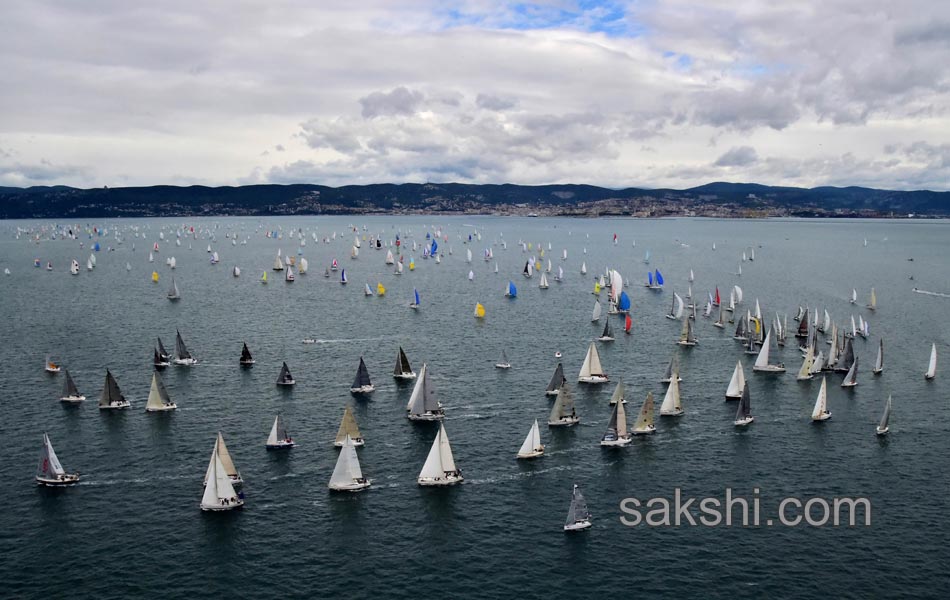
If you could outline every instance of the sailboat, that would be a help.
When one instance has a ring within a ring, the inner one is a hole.
[[[223,439],[223,436],[220,431],[217,436],[215,447],[215,451],[223,467],[223,472],[232,484],[242,484],[243,480],[240,474],[235,467],[229,451]],[[213,463],[209,463],[204,480],[204,485],[208,485],[212,470]]]
[[[276,416],[265,445],[266,450],[279,450],[292,448],[296,445],[292,438],[288,432],[284,423],[279,413]]]
[[[363,357],[361,356],[356,375],[352,385],[351,384],[350,392],[354,394],[366,394],[374,392],[375,388],[371,382],[367,367],[366,366]]]
[[[806,350],[802,365],[796,377],[796,379],[800,381],[805,380],[809,380],[813,378],[812,370],[815,362],[814,349],[810,344]]]
[[[850,304],[856,304],[857,300],[857,290],[853,288],[852,291],[850,299]]]
[[[421,304],[418,290],[414,287],[413,295],[414,293],[413,300],[409,305],[409,307],[415,310],[418,310]]]
[[[770,327],[753,366],[753,371],[773,373],[784,373],[786,370],[783,364],[770,364],[769,359],[772,330]]]
[[[652,391],[649,391],[639,413],[637,420],[631,432],[634,435],[646,435],[655,433],[656,429],[654,423],[654,397]]]
[[[853,387],[857,385],[858,359],[856,355],[844,379],[841,384],[841,387]]]
[[[385,295],[386,291],[386,288],[382,285],[381,281],[377,283],[377,288],[376,290],[377,296],[381,297]]]
[[[205,476],[205,487],[200,505],[202,511],[220,511],[231,510],[243,506],[244,502],[242,495],[238,495],[234,488],[232,480],[219,453],[219,446],[223,443],[220,434],[213,450],[208,469]]]
[[[440,420],[444,418],[444,411],[440,402],[436,399],[433,387],[430,380],[427,366],[425,362],[422,367],[409,401],[407,405],[409,419],[414,420],[425,421]]]
[[[929,361],[928,368],[925,374],[925,379],[930,380],[934,379],[936,375],[937,359],[937,355],[936,346],[933,342]]]
[[[632,320],[631,315],[627,314],[625,315],[624,332],[626,334],[631,334],[632,324]]]
[[[455,463],[449,440],[443,423],[440,423],[438,432],[422,469],[417,479],[417,483],[421,486],[446,486],[462,482],[463,478]]]
[[[180,299],[181,295],[174,276],[173,275],[171,285],[167,293],[168,300],[172,301],[176,301]]]
[[[79,392],[77,387],[67,368],[65,371],[65,378],[63,391],[60,400],[63,402],[74,403],[83,401],[87,398]]]
[[[889,395],[879,424],[876,428],[876,434],[880,436],[885,435],[889,432],[889,418],[891,410],[891,396]]]
[[[592,311],[591,322],[598,322],[601,316],[602,312],[602,306],[599,300],[595,300],[595,303]]]
[[[598,341],[606,342],[610,341],[614,341],[613,330],[611,326],[608,318],[605,322],[605,326],[601,336],[598,339]]]
[[[307,272],[309,267],[308,262],[305,257],[301,257],[299,264],[298,271],[298,275],[305,275]]]
[[[738,360],[727,388],[725,395],[726,400],[739,400],[743,393],[743,389],[745,386],[745,380],[744,373],[741,361]]]
[[[477,302],[474,311],[474,317],[480,319],[484,318],[485,314],[485,309],[482,304]]]
[[[80,267],[79,263],[76,259],[72,259],[70,267],[70,273],[73,275],[78,275],[80,271]]]
[[[290,283],[295,282],[295,277],[292,266],[288,265],[286,269],[285,278],[285,282]]]
[[[549,426],[572,426],[580,421],[580,419],[575,410],[573,398],[566,383],[559,388],[556,399],[549,416],[548,423]]]
[[[677,343],[682,346],[692,347],[697,345],[698,343],[693,330],[692,321],[689,319],[684,319],[680,337]]]
[[[347,280],[345,268],[340,270],[341,274],[341,278],[340,282],[343,286],[347,284]]]
[[[153,377],[146,406],[146,412],[160,412],[173,410],[177,409],[177,404],[171,401],[163,381],[158,372],[153,372]]]
[[[291,374],[288,367],[286,362],[283,362],[280,372],[276,381],[276,385],[281,386],[291,386],[295,385],[295,380]]]
[[[268,272],[264,271],[260,280],[260,283],[266,285],[268,280],[267,279],[267,273]]]
[[[734,422],[734,426],[741,427],[746,426],[754,421],[754,418],[751,413],[751,408],[750,393],[748,384],[746,383],[743,387],[741,399],[737,411]]]
[[[581,267],[580,272],[582,275],[586,275],[587,272],[586,261],[583,261]]]
[[[682,318],[684,307],[683,299],[675,292],[674,292],[671,304],[670,312],[666,316],[667,319],[676,320]]]
[[[60,373],[61,368],[58,364],[51,360],[48,355],[45,360],[45,371],[49,373]]]
[[[608,376],[603,370],[598,352],[593,342],[591,342],[580,372],[578,380],[581,383],[585,383],[596,384],[608,382]]]
[[[813,421],[823,421],[829,419],[831,415],[827,408],[827,386],[826,377],[823,377],[821,386],[811,417]]]
[[[867,306],[868,309],[873,311],[876,310],[876,297],[875,290],[872,286],[870,293],[870,298],[869,303]]]
[[[679,375],[676,357],[674,354],[671,358],[667,365],[663,377],[659,381],[662,383],[670,383],[675,373],[678,381],[682,383],[682,379]]]
[[[241,367],[250,367],[256,362],[253,358],[245,341],[243,345],[239,363]]]
[[[503,348],[501,354],[501,359],[499,362],[495,363],[495,367],[499,369],[510,369],[511,367],[510,361],[508,359],[506,353]]]
[[[130,402],[123,396],[115,379],[107,368],[107,370],[104,386],[98,405],[100,409],[122,409],[131,407]]]
[[[161,370],[170,365],[170,356],[168,352],[165,348],[160,338],[158,338],[158,346],[155,350],[154,355],[154,366],[156,370]]]
[[[626,404],[627,402],[624,397],[625,391],[625,387],[622,378],[618,383],[613,392],[608,405],[613,405],[619,402],[620,403]]]
[[[574,483],[571,503],[567,517],[567,521],[563,527],[564,531],[575,531],[584,530],[589,528],[593,525],[590,520],[591,516],[585,500],[582,495],[578,486]]]
[[[180,334],[180,331],[176,330],[176,357],[173,361],[176,365],[189,366],[195,365],[198,361],[190,354],[186,347]]]
[[[616,401],[606,430],[600,442],[600,446],[613,447],[627,446],[633,437],[627,430],[626,414],[624,404],[621,397],[620,401]],[[617,388],[622,389],[622,382]]]
[[[546,275],[546,273],[542,272],[539,284],[539,288],[542,289],[547,289],[549,288],[549,284]]]
[[[342,419],[334,442],[334,446],[339,447],[343,446],[348,436],[354,446],[363,446],[365,442],[360,431],[349,405],[346,405]]]
[[[552,395],[556,396],[561,387],[566,383],[566,379],[564,375],[562,363],[559,362],[551,379],[545,391],[545,394],[550,396]]]
[[[874,365],[872,369],[872,373],[876,375],[881,373],[883,370],[884,350],[883,349],[883,337],[879,341],[879,345],[877,354]]]
[[[509,280],[507,288],[505,293],[505,297],[513,298],[517,298],[517,289],[513,281]]]
[[[275,271],[284,271],[284,264],[282,261],[280,253],[279,252],[277,256],[276,256],[274,264],[272,268]]]
[[[685,413],[682,405],[679,384],[678,374],[674,370],[674,373],[663,400],[661,404],[660,413],[661,416],[681,416]]]
[[[358,492],[371,486],[370,480],[363,476],[355,446],[348,434],[345,438],[328,486],[330,490],[339,491]]]
[[[535,419],[532,426],[527,435],[516,456],[519,459],[526,459],[539,457],[543,455],[544,451],[544,446],[541,442],[538,421]]]
[[[54,487],[72,485],[78,483],[80,479],[79,473],[66,473],[57,456],[53,448],[50,440],[48,434],[44,432],[43,439],[43,443],[36,471],[35,480],[38,485]]]
[[[407,380],[416,378],[416,373],[412,370],[408,358],[400,345],[393,373],[394,378]]]

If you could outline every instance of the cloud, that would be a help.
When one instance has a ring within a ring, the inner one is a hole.
[[[495,111],[503,111],[517,106],[517,100],[512,98],[504,98],[487,94],[479,93],[476,98],[476,105],[480,108]]]
[[[17,163],[6,165],[0,163],[0,185],[16,186],[57,184],[61,181],[68,178],[77,178],[83,181],[88,181],[91,172],[87,167],[66,165],[56,165],[44,159],[38,163],[30,164]]]
[[[423,100],[424,96],[419,92],[400,86],[388,93],[380,92],[375,92],[358,100],[362,106],[361,114],[365,118],[371,118],[386,115],[412,115]]]
[[[718,167],[724,167],[747,166],[755,163],[758,159],[757,153],[753,147],[746,146],[732,148],[720,156],[713,164]]]

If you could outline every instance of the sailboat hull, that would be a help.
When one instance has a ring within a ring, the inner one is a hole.
[[[192,366],[198,363],[197,359],[191,358],[179,359],[181,358],[174,358],[173,361],[175,365],[182,366]]]
[[[366,489],[371,486],[371,482],[368,480],[363,480],[365,481],[342,484],[329,484],[328,488],[332,491],[349,492],[358,492]]]
[[[496,363],[494,368],[503,369],[510,369],[511,367],[510,363]]]
[[[748,425],[754,421],[754,417],[751,416],[735,420],[733,424],[737,427],[743,427]]]
[[[59,401],[66,403],[78,403],[86,400],[86,397],[82,395],[76,396],[69,396],[61,397]]]
[[[74,485],[78,483],[80,479],[80,475],[78,473],[74,474],[65,474],[58,478],[38,477],[35,478],[37,485],[48,487],[64,487]]]
[[[536,450],[528,453],[515,455],[517,459],[530,459],[539,457],[543,456],[544,452],[542,448],[541,450]]]
[[[432,487],[454,485],[463,482],[463,478],[459,473],[458,475],[452,474],[448,474],[441,477],[421,477],[417,478],[417,484],[421,486]]]
[[[108,405],[100,405],[99,408],[101,410],[125,409],[130,408],[131,404],[129,401],[124,401],[120,402],[112,402]]]
[[[145,412],[162,412],[176,410],[178,405],[174,403],[164,404],[162,407],[147,407]]]
[[[588,520],[584,520],[572,524],[568,524],[564,525],[564,531],[578,531],[585,530],[592,527],[592,523]]]
[[[375,391],[375,387],[372,385],[366,385],[356,388],[350,388],[350,392],[353,394],[366,394],[371,393]]]
[[[877,427],[876,428],[876,435],[881,436],[888,434],[889,430],[889,427],[886,427],[882,428],[879,426]]]
[[[608,336],[602,336],[596,339],[599,341],[604,342],[614,341],[615,339],[614,337]]]
[[[351,438],[351,442],[354,447],[360,447],[364,446],[365,442],[362,438]],[[334,441],[333,445],[336,447],[343,447],[345,442],[341,440],[342,441]]]
[[[608,377],[605,375],[593,375],[586,377],[580,377],[578,380],[579,383],[600,384],[608,382]]]
[[[655,426],[651,425],[644,429],[635,429],[631,430],[631,435],[635,436],[648,435],[655,434],[656,430]]]
[[[766,365],[761,367],[757,366],[753,366],[753,371],[757,372],[774,373],[785,373],[786,371],[785,366],[775,365]]]
[[[831,413],[823,413],[817,416],[813,416],[812,419],[815,422],[820,422],[825,421],[831,418]]]
[[[579,417],[573,416],[575,417],[563,417],[557,420],[551,421],[550,419],[548,422],[549,427],[564,426],[572,426],[576,424],[580,421]]]
[[[265,448],[268,450],[281,450],[290,449],[296,446],[295,442],[286,440],[280,440],[273,444],[265,444]]]
[[[620,437],[615,439],[609,440],[601,440],[599,445],[606,447],[622,447],[628,445],[632,439],[632,435],[629,434],[625,437]]]
[[[281,386],[291,386],[295,385],[295,380],[291,379],[291,380],[284,381],[280,381],[276,382],[276,385]]]
[[[415,421],[435,421],[440,420],[444,418],[444,414],[440,412],[440,413],[427,412],[420,414],[414,414],[410,413],[408,416],[409,419]]]
[[[662,408],[659,414],[662,416],[671,416],[676,417],[683,416],[684,412],[682,409],[676,409],[669,411],[663,411]]]
[[[201,503],[200,507],[202,511],[213,512],[227,511],[237,509],[243,507],[244,503],[242,499],[239,498],[234,501],[227,504],[209,504]]]
[[[410,373],[395,374],[392,376],[396,379],[405,380],[411,380],[416,379],[417,376],[415,372],[408,372]]]

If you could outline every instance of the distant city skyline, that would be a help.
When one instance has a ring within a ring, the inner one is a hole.
[[[950,4],[917,0],[901,3],[843,0],[784,4],[755,0],[735,4],[713,0],[560,0],[517,2],[411,0],[228,2],[163,1],[148,5],[110,0],[76,3],[46,0],[4,4],[0,17],[0,186],[67,185],[82,187],[153,185],[238,185],[256,183],[315,183],[333,186],[387,182],[580,183],[610,187],[687,188],[716,180],[806,187],[855,185],[889,189],[950,190]]]

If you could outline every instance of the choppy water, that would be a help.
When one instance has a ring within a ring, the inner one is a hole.
[[[0,265],[13,273],[0,279],[2,318],[0,460],[0,590],[7,597],[387,597],[589,597],[620,593],[716,597],[874,597],[935,594],[946,584],[949,408],[944,373],[929,383],[922,378],[932,341],[948,357],[947,299],[912,293],[912,287],[950,293],[950,230],[945,222],[593,220],[493,218],[342,218],[268,218],[267,229],[300,227],[321,237],[358,223],[391,239],[398,231],[422,244],[427,225],[438,223],[449,236],[442,265],[415,253],[417,269],[397,278],[383,262],[385,252],[363,248],[358,260],[348,259],[353,233],[302,248],[311,272],[290,285],[275,277],[266,287],[257,282],[278,251],[297,254],[298,239],[266,239],[255,219],[110,220],[124,235],[123,245],[104,237],[94,273],[84,270],[91,240],[14,241],[14,228],[36,223],[0,222]],[[758,297],[766,314],[794,313],[800,303],[825,308],[842,324],[861,313],[870,320],[872,337],[855,342],[862,366],[857,389],[840,389],[840,373],[829,377],[831,421],[817,426],[808,419],[820,383],[794,380],[801,358],[793,343],[778,354],[791,371],[782,377],[748,373],[756,422],[744,432],[732,427],[735,405],[722,399],[736,359],[752,366],[730,334],[698,319],[699,347],[683,352],[674,344],[680,325],[664,318],[674,289],[684,291],[692,267],[695,295],[740,284],[750,307]],[[648,389],[662,399],[661,372],[674,352],[682,358],[684,418],[657,418],[658,434],[612,452],[599,448],[613,385],[577,389],[576,378],[587,345],[603,327],[590,324],[592,276],[608,266],[621,270],[633,301],[633,334],[599,346],[606,371],[626,382],[631,422]],[[625,527],[620,523],[622,498],[671,497],[677,486],[690,496],[761,493],[763,522],[784,496],[867,496],[873,505],[872,527]],[[467,481],[451,489],[421,489],[414,483],[436,429],[404,418],[411,385],[397,385],[389,374],[400,344],[417,370],[428,361],[456,459]],[[246,483],[247,507],[231,514],[204,514],[198,509],[202,477],[217,430],[222,431]],[[559,350],[574,391],[582,425],[560,432],[541,427],[547,454],[533,463],[513,459],[534,418],[544,424],[552,402],[543,394]],[[332,495],[326,487],[337,453],[330,443],[348,401],[368,442],[358,455],[374,487],[361,494]],[[172,349],[177,327],[201,365],[166,370],[165,383],[180,408],[175,414],[145,414],[155,336]],[[83,472],[82,485],[63,491],[36,489],[32,477],[44,429],[67,469]],[[553,245],[544,258],[565,269],[566,281],[543,291],[520,275],[526,257],[517,240]],[[160,231],[186,222],[215,232],[221,264],[209,265],[206,238],[169,244],[148,264],[148,250]],[[574,481],[582,486],[595,518],[593,530],[571,536],[561,531]],[[59,404],[62,378],[42,371],[48,353],[60,359],[90,400],[78,408]],[[134,409],[102,414],[94,405],[109,367]],[[286,454],[266,453],[263,442],[278,409],[300,446]],[[362,354],[378,389],[369,400],[354,400],[347,392]],[[668,283],[662,294],[644,290],[647,249]],[[891,436],[879,440],[873,432],[888,393],[895,395]],[[168,254],[176,256],[181,302],[167,302]],[[869,374],[879,336],[886,340],[886,369],[880,378]],[[873,285],[880,306],[875,314],[847,304],[853,286],[863,306]],[[299,382],[289,392],[273,385],[283,359]],[[321,274],[334,256],[348,270],[349,286]],[[258,362],[249,372],[237,368],[242,341],[247,341]],[[734,277],[743,248],[754,244],[756,260]],[[386,297],[363,297],[363,283],[386,285]],[[509,372],[493,369],[503,347],[514,366]],[[413,286],[421,291],[422,311],[407,309]],[[247,246],[229,244],[226,230],[251,238]],[[509,277],[520,289],[517,300],[502,297]],[[491,244],[501,273],[480,258]],[[33,258],[53,261],[54,272],[32,268]],[[487,307],[484,322],[471,318],[476,300]],[[73,256],[84,266],[77,278],[66,271]],[[466,245],[460,238],[477,230],[483,239]],[[134,238],[128,227],[141,226],[149,239]],[[148,280],[153,267],[163,276],[157,286]]]

